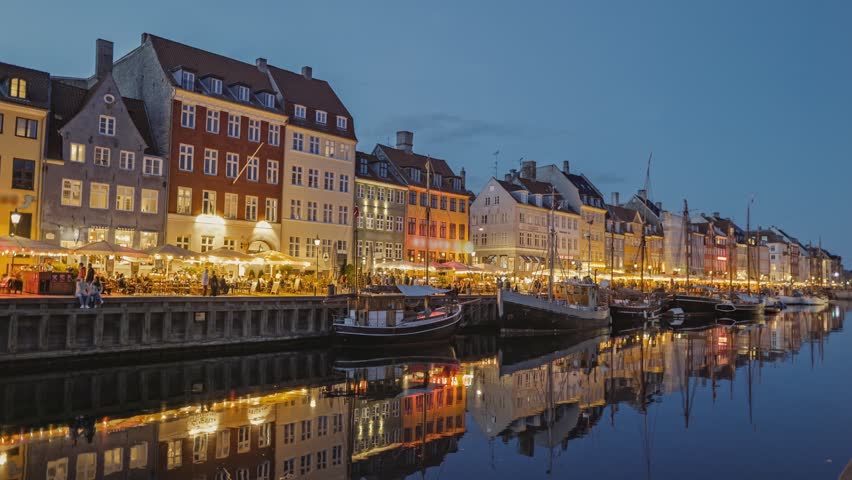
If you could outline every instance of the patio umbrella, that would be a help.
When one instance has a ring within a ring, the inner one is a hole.
[[[495,264],[481,264],[481,268],[484,273],[497,274],[507,273],[508,272]]]
[[[11,254],[48,255],[60,255],[68,253],[68,249],[60,246],[19,236],[0,236],[0,252],[7,254]]]
[[[289,265],[303,267],[311,266],[311,262],[307,260],[303,260],[274,250],[267,250],[250,255],[256,259],[261,259],[266,263],[272,265]]]
[[[97,241],[78,248],[74,249],[74,253],[80,255],[99,255],[127,257],[137,259],[150,258],[149,254],[135,249],[118,245],[105,241]]]
[[[201,254],[187,249],[169,244],[165,244],[153,248],[147,249],[145,252],[156,258],[174,258],[187,259],[199,257]]]
[[[262,263],[262,260],[241,252],[235,250],[231,250],[224,247],[223,247],[205,252],[202,256],[216,259],[223,263],[243,264],[256,263]]]
[[[421,264],[419,264],[403,260],[395,261],[377,264],[375,268],[393,269],[404,270],[402,271],[421,269],[425,267]]]
[[[483,271],[481,268],[464,264],[459,262],[453,261],[449,261],[438,265],[439,268],[446,268],[454,270],[457,273],[479,273]]]

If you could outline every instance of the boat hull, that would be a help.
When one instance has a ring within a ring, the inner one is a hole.
[[[573,308],[557,305],[542,299],[509,291],[501,290],[498,294],[499,327],[503,333],[539,333],[572,331],[594,329],[609,327],[611,323],[608,308],[588,309]]]
[[[752,319],[763,315],[765,305],[762,303],[721,303],[715,306],[717,316],[736,319],[739,320]]]
[[[828,300],[820,297],[804,296],[779,296],[779,300],[786,305],[794,305],[817,306],[827,305],[829,303]]]
[[[719,300],[707,297],[684,295],[673,295],[669,300],[668,308],[679,308],[688,314],[716,314],[716,307],[720,302]]]
[[[452,313],[432,322],[419,322],[415,325],[408,325],[392,327],[379,327],[355,325],[340,323],[334,323],[334,336],[338,342],[351,346],[362,345],[367,347],[371,346],[427,343],[444,341],[452,337],[459,328],[462,316],[462,307],[457,305]]]

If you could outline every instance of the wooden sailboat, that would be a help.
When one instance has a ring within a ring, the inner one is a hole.
[[[735,320],[746,320],[753,319],[763,314],[765,303],[762,298],[751,296],[750,291],[750,242],[747,234],[746,238],[747,258],[747,292],[745,295],[734,292],[733,283],[734,272],[733,267],[735,255],[735,239],[728,242],[729,288],[728,297],[722,302],[715,306],[716,314]],[[751,200],[747,209],[747,232],[750,227],[750,214]],[[733,226],[729,232],[729,237],[735,237]]]
[[[555,219],[555,192],[551,191],[551,209],[548,218],[549,238],[547,256],[549,264],[549,277],[547,295],[543,296],[539,292],[523,293],[500,289],[497,294],[497,300],[499,323],[502,333],[520,332],[555,332],[588,329],[604,328],[610,325],[609,307],[598,305],[598,285],[589,280],[580,282],[555,282],[555,263],[557,259]]]
[[[697,294],[691,291],[689,279],[690,279],[691,259],[692,252],[690,222],[688,204],[684,199],[684,209],[683,213],[686,262],[686,287],[684,293],[674,293],[670,298],[668,304],[670,308],[676,308],[689,315],[713,315],[716,311],[715,306],[721,301],[708,295],[703,295]]]

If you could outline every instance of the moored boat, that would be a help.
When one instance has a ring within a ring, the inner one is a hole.
[[[786,305],[795,305],[818,306],[828,305],[829,301],[826,297],[808,294],[797,290],[792,292],[792,295],[779,295],[779,300]]]
[[[765,304],[763,299],[743,294],[734,294],[714,306],[715,310],[717,314],[725,317],[737,319],[750,319],[762,315],[764,312]]]
[[[497,295],[499,322],[500,329],[505,333],[520,332],[536,333],[591,329],[610,326],[610,312],[607,306],[598,305],[598,286],[592,283],[561,283],[556,285],[553,296],[540,296],[515,292],[507,290],[499,290]]]

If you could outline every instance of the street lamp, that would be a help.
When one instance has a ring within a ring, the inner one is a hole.
[[[314,292],[314,296],[317,296],[317,290],[319,282],[319,248],[321,241],[318,235],[317,235],[314,241],[316,261],[316,278]]]
[[[11,233],[11,236],[16,236],[17,234],[17,228],[20,221],[22,217],[20,213],[18,211],[16,207],[12,213],[11,212],[10,219],[13,226],[13,229]]]

